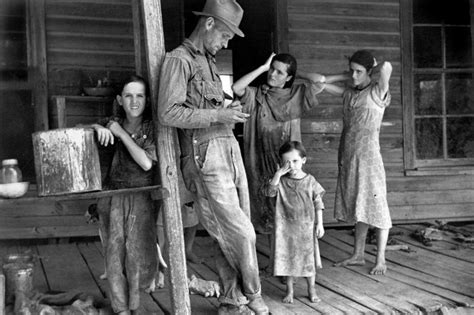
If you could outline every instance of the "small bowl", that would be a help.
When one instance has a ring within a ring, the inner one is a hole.
[[[114,95],[114,89],[111,87],[84,87],[83,89],[86,95],[87,94],[89,96],[110,96]]]
[[[0,197],[3,198],[18,198],[22,196],[28,191],[29,183],[30,182],[19,182],[17,183],[0,184]]]

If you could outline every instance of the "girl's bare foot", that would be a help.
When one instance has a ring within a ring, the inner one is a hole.
[[[287,294],[282,300],[283,303],[293,303],[294,290],[293,287],[293,277],[289,276],[288,277],[284,277],[287,281],[286,285],[287,287]]]
[[[293,295],[294,294],[290,293],[286,295],[282,300],[283,303],[287,303],[288,305],[288,303],[292,304],[293,302]]]
[[[119,315],[131,315],[131,311],[127,310],[128,311],[123,311],[116,313]]]
[[[321,301],[321,300],[318,296],[316,292],[316,289],[314,285],[312,287],[311,285],[308,289],[309,300],[313,303],[317,303]]]
[[[371,270],[370,273],[372,275],[383,275],[386,273],[387,269],[385,262],[385,261],[378,262],[378,260],[376,264]]]
[[[339,267],[356,265],[365,265],[365,260],[363,256],[359,256],[355,255],[357,256],[352,256],[342,261],[336,263],[332,266]]]

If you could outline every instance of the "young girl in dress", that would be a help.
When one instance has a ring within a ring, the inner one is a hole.
[[[282,145],[279,151],[281,163],[273,177],[264,187],[265,196],[276,197],[275,230],[274,228],[275,244],[273,249],[274,267],[274,276],[286,276],[287,295],[283,298],[283,303],[293,303],[294,292],[293,287],[293,277],[305,277],[307,281],[309,300],[314,303],[320,301],[315,288],[315,282],[316,268],[321,266],[318,243],[318,239],[324,235],[323,216],[324,205],[322,199],[325,191],[312,175],[305,173],[302,168],[306,161],[306,151],[300,142],[292,141]]]
[[[148,288],[153,281],[157,267],[156,228],[155,224],[156,215],[150,193],[146,192],[139,192],[112,196],[99,200],[97,208],[99,213],[100,229],[103,240],[105,254],[106,272],[110,290],[110,299],[114,312],[120,314],[131,314],[139,308],[139,288]],[[116,98],[117,102],[120,107],[121,115],[114,117],[107,118],[92,126],[97,135],[98,141],[103,146],[114,145],[114,152],[111,164],[104,182],[104,189],[118,189],[153,185],[153,169],[157,160],[152,121],[145,118],[145,113],[147,109],[147,85],[144,79],[138,76],[131,76],[124,84],[120,94]]]

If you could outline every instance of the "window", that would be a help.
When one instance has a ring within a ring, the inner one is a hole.
[[[447,167],[465,165],[474,165],[474,73],[471,6],[472,7],[474,0],[401,0],[403,78],[402,78],[404,113],[405,167],[409,169],[428,167]]]

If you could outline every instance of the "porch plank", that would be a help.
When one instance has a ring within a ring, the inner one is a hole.
[[[412,286],[417,289],[426,291],[436,295],[441,296],[454,302],[455,302],[461,306],[469,306],[474,307],[474,299],[471,298],[459,293],[457,293],[445,288],[441,283],[434,281],[440,279],[421,274],[412,269],[394,264],[388,264],[389,269],[385,276]],[[336,247],[346,252],[346,256],[352,249],[352,247],[328,235],[326,235],[320,244],[323,249],[326,246]],[[375,262],[375,255],[368,255],[365,257],[367,263],[372,264]],[[356,269],[360,267],[349,267],[348,268]],[[436,285],[437,282],[440,286]],[[418,279],[419,276],[422,279]]]
[[[392,229],[395,231],[403,231],[407,235],[393,237],[396,239],[404,242],[412,246],[416,246],[416,248],[422,248],[432,252],[447,256],[452,257],[458,260],[474,263],[474,256],[473,252],[474,248],[474,244],[470,243],[463,244],[455,240],[453,236],[446,235],[446,240],[434,241],[432,243],[433,246],[429,247],[425,246],[418,241],[409,236],[417,230],[422,228],[426,228],[426,226],[420,225],[406,225],[404,226],[397,226]],[[474,236],[474,230],[473,233]]]
[[[316,277],[317,292],[321,299],[325,301],[330,301],[333,306],[345,313],[354,314],[375,314],[376,312],[360,304],[356,301],[354,301],[336,293],[321,285],[318,278],[321,272],[329,266],[324,266],[323,269],[318,269]],[[259,262],[262,261],[263,265],[267,265],[269,261],[270,249],[268,243],[268,238],[259,236],[257,239],[257,250],[262,254],[259,254]],[[283,298],[283,295],[286,290],[286,286],[284,284],[280,284],[278,280],[277,282],[279,287],[282,292],[280,294]],[[306,281],[303,279],[299,279],[301,280]],[[303,283],[305,285],[304,281]]]
[[[466,273],[459,272],[455,270],[451,269],[447,266],[439,263],[438,261],[441,255],[435,255],[431,257],[431,259],[421,256],[416,253],[407,253],[400,251],[393,252],[391,251],[386,251],[386,261],[393,263],[412,269],[416,270],[418,275],[423,275],[423,277],[429,275],[439,279],[439,283],[441,287],[445,287],[460,293],[470,292],[469,296],[474,297],[474,277]],[[338,233],[334,231],[329,231],[328,234],[352,246],[353,237],[347,233]],[[365,252],[371,255],[375,255],[374,245],[367,244]]]
[[[94,243],[78,243],[77,246],[82,255],[87,262],[88,265],[95,280],[99,286],[104,295],[108,295],[108,284],[106,279],[100,279],[100,275],[104,273],[104,258],[102,254]],[[140,308],[138,309],[139,313],[154,315],[163,315],[165,314],[149,294],[143,291],[140,291]]]
[[[56,245],[38,245],[38,250],[51,290],[55,291],[68,292],[72,291],[77,292],[84,292],[91,295],[101,301],[104,297],[76,246],[69,244],[58,244]]]
[[[368,314],[376,313],[372,309],[363,306],[363,299],[360,295],[353,300],[345,295],[340,295],[339,292],[333,292],[333,288],[329,289],[321,283],[320,276],[324,268],[317,271],[316,281],[317,287],[316,287],[318,295],[323,299],[320,303],[310,305],[315,311],[319,311],[325,313],[329,311],[327,306],[319,305],[323,301],[331,301],[331,307],[335,308],[329,313],[346,313],[355,314],[359,313]],[[270,250],[267,238],[265,237],[257,237],[257,250],[262,254],[259,254],[259,261],[265,260],[266,264],[268,264],[268,258],[270,254]],[[282,284],[276,277],[267,277],[264,282],[269,282],[280,289],[279,297],[282,298],[286,291],[286,285]],[[298,279],[301,284],[298,287],[303,287],[298,289],[295,285],[295,295],[307,297],[305,279]],[[381,304],[377,302],[370,300],[368,305]],[[380,305],[380,309],[386,309],[384,305]]]
[[[443,306],[453,307],[455,305],[450,301],[442,296],[434,295],[421,289],[416,288],[411,285],[398,280],[398,273],[394,277],[384,276],[373,276],[368,273],[372,264],[369,263],[365,266],[349,266],[343,269],[349,269],[355,273],[357,273],[359,278],[374,279],[378,284],[378,290],[383,287],[383,301],[385,302],[389,301],[386,297],[396,296],[401,305],[405,304],[405,308],[411,306],[409,309],[410,313],[425,312],[433,312],[438,310]],[[334,242],[331,247],[326,242],[321,242],[320,247],[322,252],[326,253],[330,252],[330,264],[343,259],[346,258],[348,253],[334,246]],[[342,268],[330,267],[334,271]],[[359,283],[362,283],[359,279]]]

